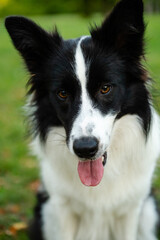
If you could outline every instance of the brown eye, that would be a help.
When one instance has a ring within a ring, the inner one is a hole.
[[[68,94],[65,90],[60,90],[57,94],[60,99],[62,100],[66,100],[67,99],[69,95]]]
[[[101,94],[105,94],[109,93],[112,87],[109,85],[104,85],[100,90]]]

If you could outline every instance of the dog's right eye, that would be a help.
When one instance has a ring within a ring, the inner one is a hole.
[[[101,94],[107,95],[105,94],[107,94],[111,91],[112,87],[111,85],[104,85],[100,90]]]
[[[68,95],[67,91],[63,90],[61,90],[57,92],[57,96],[58,96],[60,100],[66,100],[68,98],[69,94]]]

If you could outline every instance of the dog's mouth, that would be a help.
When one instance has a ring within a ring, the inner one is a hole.
[[[105,152],[102,156],[97,159],[93,160],[88,160],[82,161],[80,160],[78,164],[78,172],[81,182],[86,186],[97,186],[101,181],[103,177],[104,169],[105,163],[106,165],[107,157],[107,153]]]
[[[105,152],[102,157],[102,162],[103,166],[105,166],[107,161],[107,152]]]

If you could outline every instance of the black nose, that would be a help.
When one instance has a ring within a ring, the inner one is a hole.
[[[96,138],[92,137],[82,137],[84,138],[77,139],[74,141],[73,146],[74,151],[77,156],[81,158],[91,158],[95,155],[98,150],[98,140]]]

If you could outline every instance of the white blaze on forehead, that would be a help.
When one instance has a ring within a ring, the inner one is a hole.
[[[81,45],[82,41],[88,36],[85,36],[80,39],[78,43],[75,55],[75,65],[76,75],[78,80],[81,87],[81,99],[82,103],[80,111],[78,118],[79,119],[79,123],[77,127],[77,131],[80,131],[83,135],[87,135],[87,127],[88,125],[91,121],[92,105],[91,101],[87,92],[87,86],[86,88],[87,82],[86,69],[86,65],[82,50]]]
[[[86,85],[86,67],[84,58],[81,47],[81,42],[86,38],[88,37],[82,37],[79,41],[77,47],[75,57],[76,71],[76,75],[78,79],[80,82],[82,89],[84,89]]]

